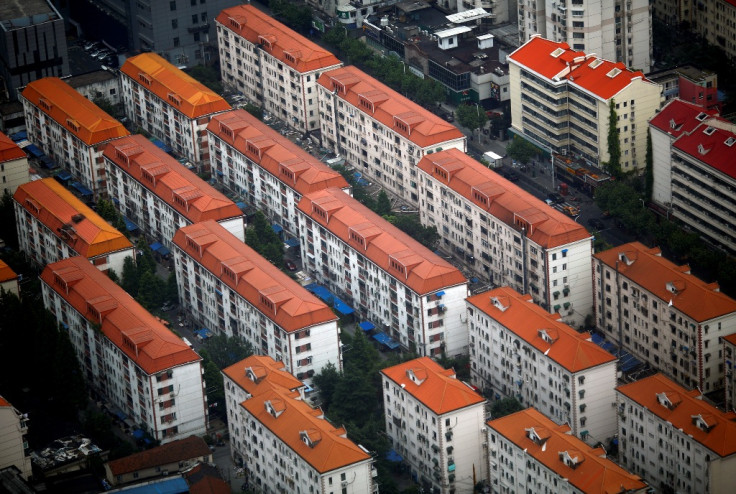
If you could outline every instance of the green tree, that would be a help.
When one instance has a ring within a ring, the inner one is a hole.
[[[439,234],[435,226],[423,226],[420,222],[417,214],[398,214],[394,215],[386,216],[386,220],[431,250],[436,249],[440,239]]]
[[[329,410],[331,405],[336,385],[341,378],[340,374],[332,363],[328,363],[320,372],[313,377],[313,383],[319,393],[321,401],[321,405],[324,410]]]
[[[140,237],[136,244],[136,249],[143,253],[138,256],[136,264],[140,276],[145,271],[156,273],[157,264],[153,255],[153,252],[143,237]]]
[[[115,105],[108,99],[104,97],[96,97],[91,101],[99,108],[109,115],[115,118],[120,118],[125,115],[120,105]]]
[[[136,300],[144,307],[150,311],[157,309],[164,303],[166,295],[166,283],[153,272],[146,270],[140,275],[137,295]]]
[[[502,417],[522,410],[525,408],[516,398],[512,397],[508,397],[500,400],[495,401],[491,407],[491,415],[493,419],[501,418]]]
[[[273,264],[279,266],[283,264],[284,247],[283,242],[279,236],[274,231],[271,225],[263,213],[258,210],[251,224],[246,230],[246,244],[248,245],[261,255],[267,259]]]
[[[613,176],[617,178],[621,178],[621,165],[620,161],[621,155],[619,130],[617,126],[618,120],[614,99],[611,99],[609,105],[609,126],[607,138],[609,161],[604,163],[605,169]]]
[[[263,120],[263,109],[251,103],[246,103],[246,105],[242,108],[246,111],[260,120]]]
[[[18,250],[18,242],[15,213],[13,202],[11,195],[5,190],[0,205],[0,236],[5,242],[7,246],[15,250]]]
[[[473,132],[485,126],[488,120],[488,118],[484,110],[477,105],[470,105],[462,104],[457,107],[455,114],[460,125],[467,128]]]
[[[341,23],[337,23],[336,25],[331,28],[322,36],[322,40],[326,43],[334,47],[338,47],[346,40],[347,36],[347,30]]]
[[[312,10],[310,6],[297,4],[284,0],[271,0],[267,2],[271,9],[274,17],[280,18],[289,27],[303,34],[307,34],[312,26]]]
[[[138,270],[131,256],[124,258],[123,268],[121,276],[121,285],[124,290],[134,298],[138,295],[139,277]]]
[[[652,200],[653,188],[654,177],[653,176],[653,158],[652,143],[650,129],[647,129],[647,146],[645,162],[646,163],[645,178],[645,196],[647,200]]]
[[[374,210],[378,215],[383,216],[391,214],[392,205],[390,200],[386,192],[382,189],[379,193],[377,197]]]
[[[206,391],[208,405],[210,409],[222,413],[226,413],[224,383],[223,377],[221,371],[213,361],[203,356],[204,379],[207,386]]]
[[[210,337],[205,342],[203,346],[208,356],[218,369],[223,369],[246,358],[254,353],[252,345],[246,341],[239,338],[222,334],[218,334]]]
[[[536,156],[542,152],[539,149],[525,139],[518,137],[514,137],[511,142],[507,146],[506,150],[508,156],[517,161],[525,164],[532,160]]]
[[[184,70],[188,75],[213,91],[218,94],[223,94],[223,88],[220,77],[220,72],[217,67],[211,66],[197,65]]]
[[[177,283],[176,274],[173,272],[171,272],[168,277],[166,281],[165,294],[165,300],[175,302],[179,300],[178,284]]]
[[[417,80],[417,86],[414,99],[419,104],[426,107],[434,106],[446,100],[446,91],[444,86],[440,83],[433,79],[429,78],[420,79],[412,74],[408,74],[413,78]],[[480,126],[484,125],[484,121]]]

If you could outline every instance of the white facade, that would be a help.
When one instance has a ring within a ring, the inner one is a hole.
[[[514,14],[510,18],[510,10],[516,10],[515,1],[493,0],[452,0],[457,2],[457,11],[458,13],[476,9],[483,9],[488,13],[492,20],[493,24],[499,24],[506,23],[516,18]]]
[[[32,475],[32,466],[31,458],[28,453],[30,452],[26,436],[28,432],[28,415],[20,412],[0,395],[0,470],[12,466],[18,467],[21,476],[28,481]]]
[[[736,411],[736,372],[733,371],[736,369],[736,333],[722,337],[723,347],[723,362],[725,375],[724,376],[724,398],[725,396],[724,409],[727,410]]]
[[[18,186],[29,181],[29,170],[28,159],[24,151],[6,135],[0,131],[0,193],[7,193],[12,196],[15,192]]]
[[[205,386],[202,376],[203,370],[200,357],[106,276],[93,268],[80,256],[48,265],[41,276],[44,307],[51,312],[68,333],[87,383],[130,418],[134,424],[143,425],[154,438],[165,443],[172,440],[205,433],[207,420]],[[153,354],[145,347],[150,344],[155,349]]]
[[[485,478],[486,466],[483,444],[485,439],[482,433],[485,417],[485,400],[464,383],[456,380],[453,369],[445,370],[426,356],[382,370],[383,405],[386,423],[386,433],[393,447],[403,458],[426,492],[452,493],[473,493],[474,480]]]
[[[352,66],[324,73],[320,78],[318,89],[322,146],[343,157],[358,171],[379,183],[394,195],[416,207],[420,204],[416,164],[426,154],[444,149],[456,148],[464,152],[466,148],[466,138],[456,127],[399,94]]]

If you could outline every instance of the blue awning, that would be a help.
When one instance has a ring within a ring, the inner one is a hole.
[[[150,141],[165,152],[168,153],[172,151],[172,148],[160,140],[156,138],[151,138]]]
[[[141,439],[144,437],[144,433],[143,430],[139,429],[134,429],[136,430],[133,430],[132,434],[135,439]]]
[[[344,315],[348,315],[353,313],[354,309],[350,307],[345,303],[336,297],[334,300],[334,308]]]
[[[386,459],[391,462],[399,462],[403,461],[403,459],[395,450],[391,449],[390,451],[386,453]]]
[[[298,239],[296,238],[289,238],[291,239],[287,239],[285,242],[286,245],[291,248],[300,246],[300,243]]]
[[[212,335],[211,331],[207,328],[200,328],[202,329],[192,331],[196,334],[196,335],[203,339],[205,339],[211,337]]]
[[[125,420],[127,417],[127,415],[120,411],[118,411],[114,414],[121,420]]]
[[[150,249],[157,253],[162,246],[162,245],[160,242],[155,242],[150,244]]]
[[[65,170],[62,170],[54,176],[55,179],[60,182],[65,182],[71,179],[71,173]]]
[[[27,139],[27,135],[26,131],[21,131],[8,136],[15,142],[21,141]]]
[[[434,294],[438,297],[442,297],[445,293],[444,291],[439,291]]]
[[[275,223],[271,225],[273,226],[272,227],[273,231],[278,234],[279,233],[283,231],[283,229],[279,224]]]
[[[58,166],[49,156],[45,155],[44,155],[40,157],[41,164],[46,168],[51,169],[58,167]]]
[[[133,232],[138,230],[138,228],[136,224],[129,219],[127,217],[123,216],[123,220],[125,224],[127,230],[132,233]]]
[[[378,332],[373,335],[373,337],[375,340],[393,350],[399,347],[399,344],[389,337],[389,336],[382,332]]]
[[[336,310],[345,315],[353,313],[354,309],[350,307],[343,301],[330,292],[328,289],[315,283],[305,285],[306,289],[313,293],[322,300],[327,303],[332,305]]]
[[[44,155],[43,151],[33,144],[30,144],[24,148],[25,151],[33,156],[37,158],[39,158]]]
[[[72,182],[68,185],[74,189],[78,192],[83,196],[92,196],[93,192],[78,182]]]
[[[170,250],[166,247],[162,245],[159,249],[158,252],[161,256],[165,256],[170,255]]]
[[[375,327],[373,323],[369,321],[364,321],[359,324],[359,326],[362,330],[367,331],[373,330]]]

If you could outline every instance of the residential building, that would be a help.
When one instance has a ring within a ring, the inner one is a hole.
[[[106,67],[102,69],[73,76],[65,79],[66,82],[78,92],[90,100],[100,99],[104,100],[114,107],[118,107],[122,109],[123,101],[122,97],[121,82],[117,72],[111,68]]]
[[[544,203],[459,150],[452,149],[426,155],[419,163],[420,220],[424,226],[435,226],[443,239],[443,247],[462,259],[479,275],[495,286],[507,285],[522,293],[529,293],[535,302],[547,310],[560,314],[567,323],[582,327],[586,317],[592,312],[591,274],[592,237],[584,227],[567,216]]]
[[[647,74],[648,79],[663,86],[663,93],[666,103],[675,98],[700,106],[703,110],[709,109],[721,110],[722,104],[718,98],[717,74],[709,70],[704,70],[692,65],[686,65],[670,69]]]
[[[330,493],[339,492],[350,494],[378,493],[378,486],[373,479],[376,474],[371,456],[365,448],[352,442],[347,436],[347,431],[328,422],[319,408],[312,408],[304,399],[304,385],[290,375],[280,364],[269,357],[254,355],[223,370],[232,455],[237,461],[242,460],[249,484],[252,488],[263,491]]]
[[[720,337],[736,332],[736,301],[720,292],[717,283],[706,283],[691,274],[689,265],[677,266],[663,257],[659,248],[648,248],[638,242],[632,242],[593,255],[596,325],[605,335],[635,356],[685,386],[698,387],[706,393],[722,388],[724,372],[719,354]]]
[[[312,193],[303,197],[299,204],[300,243],[304,268],[314,279],[341,294],[358,312],[397,339],[402,346],[417,354],[430,356],[468,354],[468,336],[464,318],[464,299],[468,296],[467,280],[458,269],[339,189],[333,188]]]
[[[515,20],[516,16],[515,10],[516,10],[515,2],[511,2],[488,0],[461,0],[457,2],[457,12],[461,14],[467,12],[475,12],[482,8],[488,14],[494,24],[500,24],[507,23]]]
[[[155,53],[144,53],[127,59],[120,69],[122,96],[126,114],[130,121],[166,143],[177,153],[185,158],[200,170],[209,170],[209,161],[206,128],[209,121],[214,115],[231,109],[230,105],[220,96]]]
[[[686,22],[689,25],[693,18],[693,3],[687,0],[653,0],[652,5],[652,14],[653,18],[662,22],[669,26],[673,26],[677,27],[682,23]]]
[[[105,463],[105,478],[110,485],[114,486],[144,481],[156,477],[165,476],[186,470],[199,463],[212,463],[213,459],[212,452],[203,438],[195,436],[184,437],[159,446]]]
[[[20,88],[37,79],[48,77],[60,77],[70,75],[64,20],[50,0],[28,0],[23,2],[4,2],[0,12],[0,29],[2,33],[0,44],[0,100],[13,100],[17,99]]]
[[[124,126],[62,80],[54,77],[48,77],[30,82],[20,96],[24,109],[28,138],[34,144],[38,146],[60,166],[68,169],[82,184],[93,192],[95,199],[104,196],[106,188],[106,178],[102,156],[102,151],[106,143],[131,134]]]
[[[653,175],[653,189],[652,200],[675,218],[684,222],[697,232],[708,242],[719,245],[731,251],[736,251],[736,202],[733,198],[733,191],[736,187],[736,172],[733,167],[733,157],[736,150],[736,125],[718,116],[715,110],[706,110],[690,103],[674,100],[667,105],[650,122],[652,145]]]
[[[181,304],[193,318],[218,333],[244,340],[251,344],[256,352],[284,362],[286,369],[299,379],[311,382],[312,376],[331,363],[338,371],[342,369],[339,329],[337,325],[337,317],[330,308],[276,267],[212,219],[182,228],[174,236],[174,259]]]
[[[7,135],[11,135],[26,130],[26,125],[22,103],[16,99],[8,102],[0,103],[0,131],[4,132]]]
[[[330,187],[337,187],[350,194],[352,189],[341,174],[321,162],[280,134],[244,110],[235,110],[213,117],[207,128],[213,177],[225,187],[244,199],[246,203],[263,212],[271,222],[296,237],[299,233],[296,206],[304,194]]]
[[[725,375],[724,376],[724,409],[729,410],[736,411],[736,376],[734,370],[736,367],[736,332],[721,338],[723,345],[723,362]]]
[[[471,492],[477,480],[485,478],[487,473],[483,434],[486,400],[467,384],[458,380],[453,369],[445,369],[428,357],[422,357],[381,370],[386,433],[392,446],[409,466],[412,475],[426,491],[447,494],[451,492]]]
[[[15,192],[18,186],[29,181],[30,177],[28,161],[26,153],[4,133],[0,132],[0,180],[3,194],[7,193],[12,196]]]
[[[489,481],[492,493],[521,492],[593,494],[622,493],[643,494],[649,491],[647,484],[639,477],[620,467],[613,461],[607,458],[605,449],[601,447],[593,448],[571,434],[568,425],[558,425],[534,408],[523,410],[488,422],[487,442],[489,449]]]
[[[620,167],[622,172],[642,172],[645,167],[647,123],[659,108],[662,87],[645,78],[642,72],[630,70],[622,62],[615,63],[595,55],[573,50],[567,44],[533,36],[530,40],[509,56],[512,125],[511,132],[530,141],[542,149],[550,152],[580,156],[595,166],[610,161],[608,138],[610,114],[615,111],[620,145]]]
[[[318,80],[322,146],[342,156],[361,173],[370,177],[398,197],[416,207],[419,202],[419,196],[416,164],[425,154],[454,147],[464,152],[466,148],[466,138],[458,129],[441,118],[392,90],[353,66],[349,66],[323,73]]]
[[[0,291],[16,294],[16,296],[20,296],[19,284],[20,276],[13,271],[4,261],[0,260]]]
[[[557,423],[568,425],[572,434],[590,443],[604,442],[616,434],[615,389],[617,381],[617,358],[591,341],[590,333],[579,333],[532,302],[529,295],[523,295],[508,287],[502,287],[467,298],[471,373],[473,383],[480,388],[491,390],[497,395],[513,396],[526,406],[532,406]]]
[[[13,196],[13,200],[20,251],[36,264],[41,266],[75,256],[82,256],[103,272],[113,271],[121,276],[125,259],[130,256],[135,260],[134,246],[125,236],[77,198],[53,178],[47,178],[22,184]]]
[[[695,6],[691,6],[693,20],[690,25],[690,30],[702,37],[710,44],[724,51],[727,56],[733,61],[736,57],[736,3],[732,0],[709,0],[706,5],[699,4],[696,9]]]
[[[74,257],[47,265],[41,275],[41,283],[44,305],[68,333],[87,383],[93,390],[149,433],[156,440],[166,443],[192,435],[201,435],[206,432],[207,410],[202,360],[200,356],[160,321],[141,306],[117,284],[82,257]]]
[[[28,415],[20,412],[10,403],[0,395],[0,470],[10,466],[14,466],[20,471],[20,475],[27,481],[32,475],[30,451],[27,440],[28,426]]]
[[[657,486],[663,491],[672,491],[688,493],[718,493],[732,490],[734,483],[733,470],[736,464],[736,412],[724,413],[702,399],[702,394],[698,389],[687,390],[659,373],[652,376],[617,387],[619,407],[619,445],[618,458],[621,465],[646,479],[650,486]]]
[[[167,249],[171,249],[173,236],[180,227],[211,219],[217,221],[240,240],[245,241],[243,212],[230,200],[143,136],[135,135],[115,142],[105,148],[104,159],[108,177],[108,194],[125,216],[135,222],[147,236],[161,242]]]
[[[301,132],[319,131],[320,127],[320,117],[318,106],[317,80],[322,72],[342,66],[341,62],[330,52],[277,21],[270,15],[248,3],[223,10],[216,18],[218,42],[221,60],[220,65],[223,84],[230,89],[244,94],[249,100]]]
[[[652,15],[648,0],[618,0],[614,2],[597,0],[547,0],[538,2],[518,2],[519,37],[522,44],[531,39],[536,34],[556,42],[569,44],[573,50],[594,53],[601,58],[622,63],[645,73],[649,72],[652,62]]]

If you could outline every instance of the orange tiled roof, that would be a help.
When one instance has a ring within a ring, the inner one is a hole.
[[[617,260],[619,272],[656,296],[665,304],[671,303],[677,310],[700,323],[736,311],[736,301],[719,291],[717,283],[706,283],[689,273],[689,266],[678,266],[661,256],[659,248],[650,249],[638,242],[632,242],[596,254],[593,256],[611,268],[615,268]]]
[[[691,437],[696,441],[722,457],[730,456],[736,453],[736,413],[732,412],[725,413],[698,398],[702,394],[696,389],[689,391],[659,373],[652,376],[627,384],[617,387],[616,390],[650,411],[661,419],[672,424],[674,428]],[[695,419],[698,416],[702,417],[709,430],[705,430],[697,425]]]
[[[0,407],[8,407],[12,406],[4,397],[0,396]]]
[[[256,45],[261,45],[265,51],[283,63],[302,73],[331,67],[343,64],[335,55],[277,21],[267,14],[258,10],[254,5],[240,5],[225,9],[217,16],[216,21],[231,31]]]
[[[466,298],[467,302],[498,322],[517,336],[572,373],[615,361],[615,357],[591,341],[589,333],[580,333],[532,302],[531,295],[522,295],[509,287],[502,287]],[[540,330],[544,330],[554,342],[551,343],[545,340]]]
[[[162,100],[175,108],[190,119],[225,111],[231,108],[225,99],[168,62],[156,53],[143,53],[126,60],[120,71],[138,83],[142,85]]]
[[[459,270],[412,238],[339,189],[333,188],[315,192],[303,197],[298,205],[299,210],[330,231],[399,281],[420,295],[425,294],[444,288],[468,283],[466,279]],[[404,274],[395,267],[397,263],[404,266]],[[363,245],[356,240],[356,235],[364,239]],[[327,220],[318,213],[325,212]]]
[[[593,449],[584,442],[569,433],[569,426],[556,424],[534,408],[530,408],[487,422],[488,426],[514,444],[547,468],[565,479],[579,491],[591,494],[604,494],[637,491],[647,489],[647,484],[638,476],[627,471],[605,457],[605,451],[601,448]],[[576,467],[566,465],[560,455],[566,452],[578,461]],[[529,437],[533,429],[534,440]]]
[[[148,374],[154,374],[177,366],[201,361],[201,357],[161,322],[140,305],[123,289],[85,259],[78,256],[47,265],[41,275],[41,280],[70,304],[75,310],[94,323],[100,324],[101,316],[101,330],[108,339]],[[90,308],[94,308],[100,317],[93,314]]]
[[[19,277],[3,260],[0,260],[0,283],[16,279]]]
[[[210,458],[211,452],[206,442],[202,438],[195,436],[188,436],[190,437],[169,442],[169,443],[156,447],[115,460],[109,462],[108,465],[113,476],[122,475],[169,464],[196,459],[201,457]]]
[[[318,81],[320,85],[332,91],[336,90],[339,97],[380,122],[386,127],[410,140],[418,146],[423,148],[458,139],[464,139],[464,135],[453,125],[396,92],[353,66],[347,66],[322,73]]]
[[[649,124],[654,127],[671,135],[674,139],[685,133],[689,133],[709,117],[717,116],[717,110],[711,109],[707,109],[689,102],[683,101],[678,98],[670,101],[656,114],[650,119]]]
[[[252,355],[222,370],[222,372],[250,395],[255,395],[260,393],[262,389],[267,388],[281,389],[287,392],[296,391],[300,388],[305,387],[303,383],[287,371],[283,363],[275,361],[272,357],[263,355]]]
[[[89,259],[106,254],[128,249],[132,251],[133,245],[127,238],[53,178],[46,178],[26,183],[18,187],[13,197],[17,203],[71,247],[77,253]],[[70,227],[68,235],[61,232],[66,225]]]
[[[121,123],[112,117],[60,79],[55,77],[46,77],[29,83],[23,91],[22,96],[87,145],[94,145],[131,134]]]
[[[24,151],[4,133],[0,131],[0,162],[5,162],[22,158],[26,158],[26,155]]]
[[[515,226],[520,219],[527,226],[527,237],[542,247],[552,248],[592,237],[584,227],[481,164],[466,154],[454,148],[427,155],[420,160],[417,166],[423,171],[471,201],[477,206],[510,226]]]
[[[736,346],[736,333],[732,333],[728,335],[723,337],[723,339],[732,345]]]
[[[232,490],[229,483],[222,479],[218,470],[215,466],[209,464],[199,463],[190,470],[183,474],[189,487],[189,494],[231,494]]]
[[[173,243],[220,279],[283,329],[290,332],[331,321],[335,321],[337,317],[330,308],[248,246],[242,242],[215,221],[209,220],[179,229],[174,236]],[[263,301],[265,296],[275,308],[269,308]]]
[[[441,415],[485,402],[486,400],[467,385],[455,378],[455,373],[453,369],[445,369],[428,357],[422,357],[384,369],[380,372],[389,379],[399,385],[416,399],[433,411],[436,415]],[[408,376],[412,373],[422,384],[418,384]]]
[[[345,190],[350,186],[342,175],[327,166],[244,110],[235,110],[224,114],[213,117],[208,126],[208,130],[259,165],[276,178],[284,182],[300,195],[330,187],[338,187]],[[248,147],[249,142],[257,144],[258,154]]]
[[[242,216],[242,211],[230,200],[147,139],[141,135],[134,135],[126,138],[117,140],[108,144],[103,153],[106,158],[126,172],[186,218],[193,223],[210,219],[218,221]],[[173,198],[178,197],[187,205],[183,205]],[[149,181],[143,176],[153,178]]]
[[[609,100],[634,81],[638,79],[651,83],[642,72],[629,70],[623,63],[613,62],[595,57],[593,54],[587,55],[583,52],[571,50],[568,44],[563,42],[555,42],[535,35],[526,43],[509,55],[509,59],[540,75],[545,78],[555,80],[567,80],[569,84],[576,86],[591,94],[595,95],[604,100]]]

